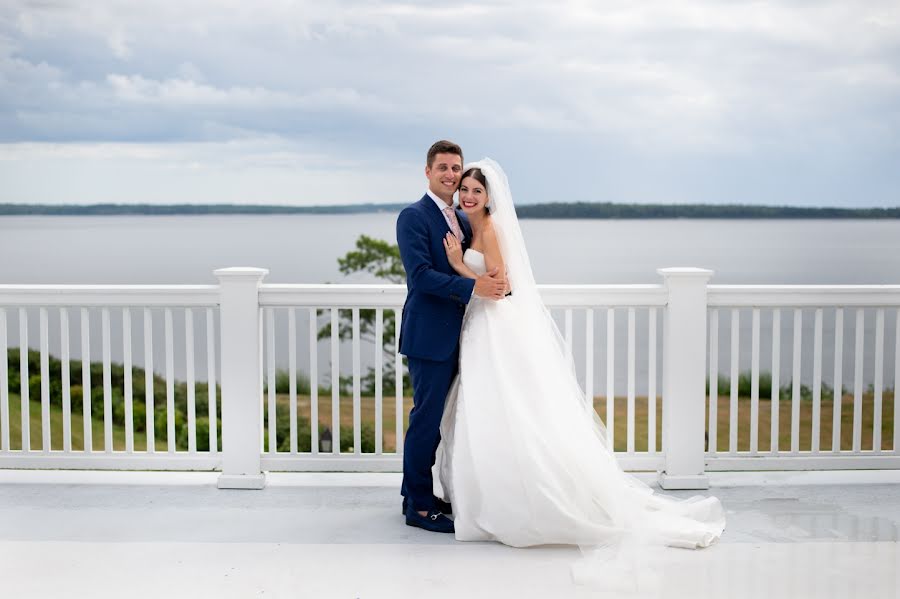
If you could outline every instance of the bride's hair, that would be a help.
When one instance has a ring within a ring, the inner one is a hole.
[[[460,182],[470,176],[483,185],[488,196],[490,199],[490,191],[488,187],[487,180],[483,172],[480,168],[475,167],[467,169],[460,178]],[[489,213],[490,211],[487,204],[485,206],[485,212]],[[488,205],[490,202],[489,198]]]

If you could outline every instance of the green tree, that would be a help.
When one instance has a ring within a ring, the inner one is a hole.
[[[404,284],[406,276],[400,255],[399,246],[383,240],[373,238],[363,234],[356,240],[355,248],[338,259],[339,271],[345,275],[361,272],[367,272],[389,283]],[[383,321],[384,326],[382,344],[384,350],[382,388],[383,393],[388,393],[395,388],[395,356],[396,348],[394,343],[396,328],[396,320],[393,311],[385,310]],[[360,309],[360,339],[375,343],[375,327],[376,309]],[[348,309],[340,312],[339,329],[339,340],[352,340],[352,314]],[[375,368],[369,367],[367,373],[361,377],[362,393],[370,395],[375,393]],[[352,376],[340,377],[339,386],[341,393],[350,394],[352,387]],[[326,322],[318,332],[318,338],[329,338],[331,334],[330,322]],[[404,367],[403,376],[404,388],[409,388],[408,374]],[[318,316],[328,318],[323,309]]]
[[[362,234],[356,241],[356,250],[348,252],[343,258],[338,258],[339,269],[342,274],[350,274],[362,271],[368,272],[391,283],[400,284],[405,281],[406,275],[400,256],[399,246]]]

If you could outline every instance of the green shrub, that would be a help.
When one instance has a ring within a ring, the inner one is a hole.
[[[759,400],[770,400],[772,392],[772,378],[770,373],[763,372],[759,374]],[[738,397],[751,397],[752,388],[750,372],[743,372],[739,374],[737,387]],[[731,388],[731,378],[720,374],[717,378],[717,390],[719,395],[729,395]],[[778,394],[780,400],[790,400],[793,392],[793,380],[789,380],[779,387]],[[821,385],[821,396],[822,400],[832,401],[834,392],[833,388],[823,381]],[[811,401],[813,397],[812,388],[805,384],[801,384],[799,390],[800,399],[804,401]],[[708,376],[706,382],[706,395],[709,395],[710,386]]]

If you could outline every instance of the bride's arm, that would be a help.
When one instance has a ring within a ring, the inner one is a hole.
[[[482,239],[483,241],[486,267],[488,271],[492,270],[496,268],[503,278],[506,278],[506,269],[500,249],[498,240],[492,225],[485,228]]]
[[[462,249],[458,240],[453,234],[448,232],[444,240],[444,245],[448,260],[452,268],[461,276],[472,279],[477,279],[478,275],[464,264],[462,257]]]

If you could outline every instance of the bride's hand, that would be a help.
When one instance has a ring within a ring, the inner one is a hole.
[[[463,263],[462,254],[462,250],[460,242],[452,232],[448,232],[444,239],[444,245],[448,260],[451,265],[455,267]]]

